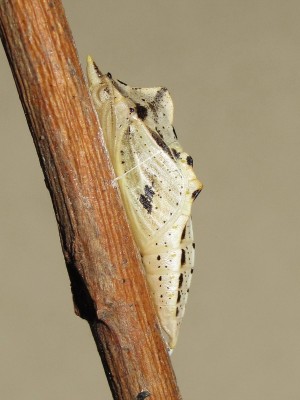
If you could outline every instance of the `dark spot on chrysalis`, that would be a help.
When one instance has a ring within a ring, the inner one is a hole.
[[[177,306],[176,311],[176,318],[179,314],[179,308]]]
[[[151,187],[147,185],[145,185],[144,191],[145,189],[145,194],[146,196],[151,198],[153,197],[155,193],[152,187]]]
[[[133,113],[134,112],[134,108],[130,107],[129,109],[130,113]]]
[[[99,78],[102,76],[102,75],[96,63],[94,62],[93,61],[93,65],[96,72]]]
[[[169,147],[167,145],[157,132],[153,131],[151,131],[151,134],[153,138],[160,147],[173,159],[173,157]]]
[[[120,80],[117,81],[123,85],[127,86],[127,84]]]
[[[155,193],[152,187],[145,185],[144,192],[144,194],[141,194],[139,200],[140,202],[147,211],[150,215],[152,211],[152,203],[153,197]]]
[[[145,390],[141,392],[136,396],[136,400],[143,400],[145,399],[151,395],[149,391]]]
[[[195,190],[192,194],[192,199],[196,200],[195,199],[197,198],[201,191],[202,190],[199,189]]]
[[[181,258],[181,265],[184,265],[186,262],[186,254],[184,249],[182,249]]]
[[[183,274],[181,273],[179,277],[179,283],[178,287],[181,288],[183,283]]]
[[[157,260],[160,260],[161,258],[161,256],[159,254],[157,257]]]
[[[195,250],[195,243],[193,241],[192,246]]]
[[[112,75],[109,71],[107,74],[107,77],[110,79],[112,79]]]
[[[137,103],[136,106],[137,114],[140,119],[143,120],[147,117],[148,112],[146,108],[146,107],[143,106]]]
[[[179,303],[181,299],[181,295],[180,291],[178,291],[177,304]]]
[[[173,128],[173,132],[176,139],[178,139],[174,126]]]
[[[131,129],[130,125],[129,125],[126,130],[125,133],[125,134],[130,135],[131,133]]]
[[[180,156],[180,154],[176,149],[172,148],[171,151],[172,149],[172,153],[173,153],[175,158],[178,159]]]
[[[159,276],[159,281],[162,281],[162,276]]]
[[[167,88],[163,87],[156,93],[154,101],[157,102],[159,102],[162,98],[164,95],[166,91],[167,93]]]
[[[191,272],[192,275],[194,271],[194,270],[192,267]]]
[[[193,168],[193,158],[189,155],[186,160],[188,165],[192,166]]]
[[[186,232],[186,226],[185,226],[182,232],[181,239],[182,240],[186,239],[185,238]]]
[[[152,210],[152,206],[151,202],[148,198],[143,195],[140,195],[140,199],[139,200],[140,202],[147,211],[148,214],[151,214]]]

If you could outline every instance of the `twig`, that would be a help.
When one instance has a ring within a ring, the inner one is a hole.
[[[84,80],[70,30],[60,0],[1,0],[0,5],[0,27],[2,40],[14,77],[52,200],[59,229],[62,247],[70,278],[75,306],[78,314],[89,322],[99,352],[101,357],[114,399],[124,400],[143,399],[181,399],[169,358],[160,335],[156,314],[148,293],[140,260],[131,235],[120,199],[118,189],[112,185],[114,177],[103,143],[101,133]]]

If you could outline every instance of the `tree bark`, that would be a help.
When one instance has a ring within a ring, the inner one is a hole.
[[[104,145],[101,131],[89,95],[80,66],[73,40],[60,0],[1,0],[0,5],[0,33],[44,174],[46,184],[51,196],[60,234],[62,248],[70,278],[76,313],[89,322],[107,376],[114,399],[124,400],[161,399],[181,399],[172,367],[160,332],[155,310],[149,295],[140,257],[136,249],[126,218],[117,187],[113,184],[114,174]]]

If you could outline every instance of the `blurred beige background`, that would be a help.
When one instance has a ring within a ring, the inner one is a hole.
[[[197,260],[187,312],[173,360],[184,400],[300,400],[300,252],[299,247],[300,225],[300,188],[299,181],[300,159],[300,1],[253,0],[145,1],[65,0],[64,4],[83,65],[87,54],[92,54],[102,70],[134,86],[166,85],[171,92],[175,105],[175,125],[184,149],[193,155],[196,172],[206,186],[194,206],[193,213],[197,250]],[[51,203],[5,55],[1,46],[0,51],[1,84],[0,107],[0,174],[1,178],[0,207],[1,284],[0,291],[0,399],[27,400],[110,400],[111,396],[94,343],[86,323],[74,315],[70,290]]]

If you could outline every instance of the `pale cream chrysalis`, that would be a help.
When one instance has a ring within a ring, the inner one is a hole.
[[[102,74],[92,59],[88,56],[87,74],[92,98],[99,117],[105,140],[115,172],[130,225],[142,258],[150,290],[153,297],[165,338],[170,350],[174,349],[177,341],[180,326],[184,313],[194,266],[194,243],[191,216],[192,203],[202,189],[202,185],[194,174],[192,158],[182,150],[173,127],[173,102],[166,88],[133,88],[120,81],[112,79],[111,74]]]

